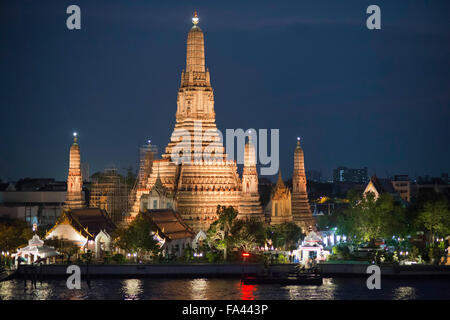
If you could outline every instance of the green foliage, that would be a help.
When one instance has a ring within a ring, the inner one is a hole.
[[[120,254],[116,254],[112,256],[111,260],[116,263],[124,263],[126,260],[124,255]]]
[[[160,251],[160,247],[158,243],[150,232],[155,230],[155,228],[151,221],[142,214],[138,214],[135,219],[131,222],[129,226],[122,228],[118,228],[113,236],[114,240],[114,244],[120,248],[127,251],[136,252],[139,256],[145,252],[150,252],[154,255],[157,255]]]
[[[286,250],[291,250],[295,249],[299,240],[303,238],[303,235],[300,227],[298,227],[295,223],[287,222],[279,225],[271,226],[268,230],[267,238],[272,239],[272,243],[275,248],[280,248]]]
[[[209,245],[213,248],[223,252],[224,261],[228,259],[228,251],[233,248],[237,248],[240,251],[252,252],[257,246],[263,246],[266,239],[266,231],[263,223],[255,218],[245,219],[237,219],[238,213],[233,207],[218,206],[217,211],[218,219],[210,225],[207,235]],[[241,259],[237,255],[235,259]]]
[[[450,235],[450,212],[447,201],[440,200],[438,201],[429,201],[425,203],[417,218],[416,222],[416,226],[420,229],[427,231],[431,236],[431,243],[434,243],[436,237],[442,236],[443,237]]]
[[[410,260],[418,262],[419,260],[420,252],[419,248],[418,248],[414,246],[414,247],[411,248],[410,255],[409,254]]]
[[[440,263],[442,258],[444,257],[445,258],[447,254],[445,251],[445,243],[446,242],[442,241],[439,243],[435,242],[430,245],[429,248],[428,254],[429,262],[434,264],[438,264]]]
[[[224,260],[227,260],[227,253],[228,249],[232,242],[232,237],[231,230],[234,222],[239,212],[231,206],[227,207],[218,205],[217,210],[218,219],[210,225],[207,235],[209,244],[219,250],[222,250],[224,255]]]
[[[215,251],[209,251],[206,253],[206,257],[209,263],[212,263],[220,261],[221,257],[220,253],[219,253]]]
[[[284,255],[282,254],[278,254],[277,261],[277,263],[281,264],[285,264],[289,263],[289,259]]]
[[[375,240],[392,238],[393,235],[405,235],[406,229],[404,210],[400,205],[396,203],[390,195],[386,193],[382,194],[376,199],[373,193],[369,193],[364,196],[356,197],[350,200],[350,205],[338,219],[337,227],[340,234],[345,234],[349,239],[353,239],[357,242],[369,242],[373,244]]]
[[[33,235],[31,227],[27,225],[24,221],[20,220],[9,220],[4,222],[0,223],[0,251],[5,251],[13,252],[19,247],[26,245],[28,241]]]
[[[103,263],[105,264],[109,264],[111,261],[112,257],[109,251],[105,251],[103,254]]]
[[[190,246],[189,246],[185,248],[183,254],[184,255],[183,258],[184,261],[189,262],[194,260],[194,255],[193,257],[194,251]]]
[[[334,256],[338,259],[346,260],[350,260],[352,257],[350,251],[350,249],[348,245],[344,243],[340,243],[332,248],[332,252]]]
[[[87,250],[87,252],[83,254],[82,253],[82,258],[85,263],[90,263],[92,260],[93,255],[92,254],[91,250]]]
[[[262,222],[253,218],[242,220],[237,219],[233,224],[231,230],[231,245],[235,248],[241,249],[242,251],[249,252],[253,251],[256,246],[263,246],[265,241],[265,230],[264,226]]]

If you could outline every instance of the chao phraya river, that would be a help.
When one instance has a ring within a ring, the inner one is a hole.
[[[71,290],[67,289],[65,280],[56,280],[37,282],[35,289],[29,280],[25,288],[23,280],[13,280],[0,283],[0,300],[51,300],[74,299],[88,300],[129,299],[181,299],[204,300],[214,299],[219,300],[227,299],[250,300],[256,299],[279,300],[294,300],[315,299],[334,300],[381,299],[385,300],[410,299],[450,299],[450,279],[416,279],[406,280],[382,279],[380,290],[367,290],[366,278],[325,278],[323,286],[292,286],[266,285],[242,285],[239,279],[98,279],[91,280],[90,288],[84,280],[80,290]]]

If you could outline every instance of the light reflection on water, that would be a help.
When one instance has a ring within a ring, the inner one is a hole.
[[[240,282],[238,284],[241,295],[240,300],[255,300],[255,292],[257,288],[257,286],[255,285],[246,285]]]
[[[291,286],[269,285],[242,285],[239,279],[202,279],[112,279],[92,280],[89,287],[84,280],[80,290],[67,290],[66,280],[54,280],[36,283],[36,289],[28,282],[26,288],[22,280],[13,280],[0,283],[0,299],[35,300],[99,300],[122,299],[152,299],[219,300],[256,300],[260,299],[275,300],[295,300],[316,299],[337,300],[376,299],[450,299],[449,279],[423,280],[404,280],[382,279],[382,290],[367,290],[366,278],[325,278],[322,286]]]
[[[143,293],[142,282],[142,280],[138,279],[125,279],[127,280],[122,280],[123,285],[124,299],[127,300],[137,300],[139,299],[139,295]]]
[[[208,280],[203,278],[199,278],[201,279],[194,279],[190,281],[191,298],[189,299],[196,300],[206,300],[207,298],[206,294],[206,290],[208,286]]]
[[[414,299],[416,298],[415,291],[416,291],[415,288],[411,287],[399,287],[394,290],[394,297],[392,297],[396,300],[409,300]]]

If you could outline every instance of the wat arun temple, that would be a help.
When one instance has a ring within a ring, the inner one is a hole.
[[[175,209],[194,232],[207,231],[210,224],[217,219],[217,206],[232,206],[239,211],[238,218],[255,218],[267,222],[267,217],[261,204],[259,195],[255,148],[250,138],[246,142],[244,152],[244,164],[242,177],[238,174],[236,161],[227,158],[215,121],[214,96],[209,70],[205,66],[205,44],[204,35],[198,24],[198,18],[195,14],[193,24],[187,36],[186,69],[181,72],[181,79],[177,99],[176,123],[169,142],[160,159],[155,158],[148,161],[146,169],[141,166],[137,183],[132,195],[131,207],[127,220],[132,221],[142,208],[142,199],[151,195],[153,188],[164,189],[164,194],[174,200]],[[307,196],[303,153],[299,141],[294,153],[294,168],[292,200],[292,210],[289,220],[294,222],[305,230],[314,224]],[[188,156],[184,155],[179,161],[174,161],[173,156],[181,144],[193,151]],[[191,137],[186,141],[182,139],[187,135]],[[208,151],[208,157],[200,156]]]

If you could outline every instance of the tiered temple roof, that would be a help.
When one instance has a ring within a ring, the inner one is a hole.
[[[194,238],[194,233],[189,227],[183,220],[179,214],[173,210],[169,209],[157,209],[155,210],[147,210],[143,213],[145,217],[151,220],[157,229],[158,234],[163,236],[167,239],[172,240],[187,238]]]
[[[116,229],[116,226],[109,217],[106,211],[98,208],[84,208],[78,209],[70,210],[63,212],[54,227],[47,233],[47,237],[60,225],[64,224],[68,224],[72,226],[81,236],[87,239],[91,240],[95,239],[95,236],[103,230],[110,234]]]

